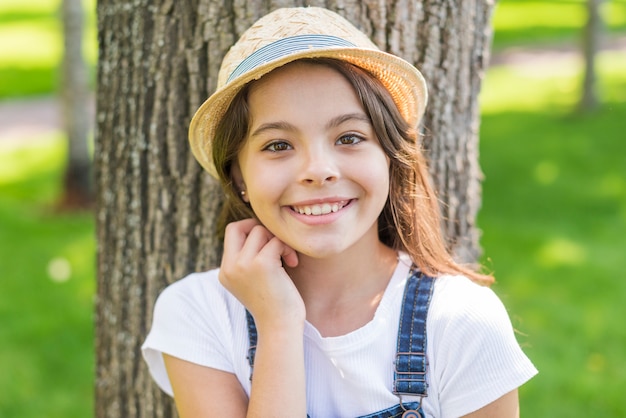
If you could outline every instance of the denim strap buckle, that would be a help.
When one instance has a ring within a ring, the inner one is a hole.
[[[433,289],[434,279],[424,275],[418,271],[412,270],[406,284],[403,299],[398,335],[397,351],[395,360],[394,381],[393,392],[398,394],[427,396],[426,370],[427,366],[426,351],[426,320]]]

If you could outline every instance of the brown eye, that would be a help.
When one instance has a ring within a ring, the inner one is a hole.
[[[359,143],[365,139],[363,137],[353,134],[349,134],[343,136],[339,138],[336,142],[337,145],[353,145]]]
[[[265,150],[273,152],[277,152],[284,151],[292,149],[291,148],[290,144],[284,141],[276,141],[267,145],[264,149]]]

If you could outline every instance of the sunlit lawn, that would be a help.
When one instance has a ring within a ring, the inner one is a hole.
[[[28,138],[29,145],[19,147],[0,142],[0,371],[0,417],[32,418],[39,417],[90,417],[93,394],[93,297],[95,289],[93,220],[90,213],[61,214],[54,211],[54,202],[59,193],[61,171],[65,150],[64,142],[59,136],[46,138]]]
[[[479,219],[486,262],[498,278],[495,289],[510,310],[521,343],[541,373],[522,389],[522,416],[548,417],[626,417],[623,399],[626,382],[626,328],[621,324],[626,314],[626,261],[626,140],[626,55],[606,52],[599,57],[603,107],[590,115],[575,114],[582,65],[576,58],[528,63],[522,66],[493,68],[489,70],[482,95],[481,162],[485,174],[483,206]],[[57,214],[53,205],[59,193],[65,150],[63,138],[54,136],[28,139],[23,146],[0,143],[0,371],[0,417],[87,417],[92,415],[94,372],[92,311],[95,287],[93,221],[91,213]],[[51,92],[61,42],[54,15],[58,2],[43,0],[4,0],[0,5],[0,97]],[[583,17],[580,1],[553,1],[539,2],[503,0],[496,11],[496,47],[576,39]],[[626,1],[609,1],[604,10],[610,10],[610,30],[626,32]],[[95,58],[92,14],[86,49],[92,63]],[[7,36],[24,41],[5,50]]]
[[[549,62],[531,63],[524,67],[493,69],[488,75],[483,95],[481,162],[485,174],[483,206],[479,221],[484,233],[482,241],[486,256],[499,281],[494,288],[503,298],[513,316],[519,338],[541,373],[521,391],[524,416],[626,417],[623,399],[626,382],[626,330],[624,326],[626,286],[625,276],[626,232],[626,143],[622,140],[626,126],[626,57],[613,53],[601,56],[602,93],[606,101],[602,109],[590,115],[573,114],[578,94],[580,63],[567,61],[555,66]]]

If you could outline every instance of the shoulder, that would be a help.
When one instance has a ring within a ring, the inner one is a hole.
[[[508,321],[506,310],[500,299],[491,288],[480,285],[463,276],[441,276],[435,280],[433,294],[429,314],[434,323],[460,322],[469,324],[482,322],[504,317]]]
[[[196,310],[208,310],[225,309],[229,311],[236,310],[240,310],[241,306],[234,296],[223,287],[218,278],[219,269],[213,269],[208,271],[192,273],[185,277],[169,285],[161,291],[156,301],[155,311],[155,315],[163,310],[167,311],[172,308],[185,312],[192,313]]]
[[[482,286],[462,276],[443,276],[435,280],[434,290],[428,316],[427,324],[429,343],[433,344],[439,358],[450,356],[445,361],[458,361],[464,358],[470,358],[500,347],[506,347],[513,350],[517,345],[513,328],[507,310],[500,299],[491,288]],[[462,347],[462,352],[457,351]]]
[[[462,276],[444,276],[436,279],[427,322],[428,354],[430,363],[431,383],[437,394],[442,416],[461,416],[481,408],[521,385],[536,374],[536,370],[519,346],[508,314],[502,302],[491,288],[479,285]]]
[[[220,287],[218,277],[219,269],[213,269],[208,271],[192,273],[183,278],[172,283],[163,289],[157,300],[166,299],[175,295],[180,296],[191,296],[193,295],[198,296],[202,293],[208,290],[219,290]]]
[[[161,291],[156,300],[153,315],[153,328],[164,328],[173,333],[182,332],[186,326],[193,327],[214,327],[215,319],[222,319],[232,308],[234,298],[221,285],[218,279],[218,270],[210,270],[205,272],[193,273],[169,285]]]
[[[162,354],[167,354],[189,362],[233,373],[237,365],[235,358],[246,349],[243,342],[246,334],[245,309],[218,281],[218,269],[205,272],[192,274],[168,286],[160,293],[155,304],[151,328],[142,346],[143,355],[155,380],[166,392],[171,394],[171,386],[163,363]],[[239,357],[245,358],[243,354]]]
[[[221,284],[218,279],[219,270],[215,269],[204,272],[193,273],[167,286],[159,295],[155,303],[153,321],[153,329],[158,326],[168,329],[174,334],[193,329],[213,329],[229,325],[233,318],[244,315],[243,307]]]

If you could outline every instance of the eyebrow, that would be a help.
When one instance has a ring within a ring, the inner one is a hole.
[[[348,114],[344,114],[333,118],[326,124],[325,128],[328,129],[334,128],[348,121],[355,120],[364,122],[371,124],[370,118],[363,113],[350,113]],[[262,124],[251,133],[251,137],[257,136],[268,130],[279,130],[295,132],[298,129],[293,125],[285,121],[278,121],[274,122],[270,122]]]
[[[251,137],[257,136],[265,131],[270,130],[280,130],[289,131],[293,132],[296,131],[296,127],[288,122],[282,121],[273,122],[265,123],[261,125],[251,133]]]
[[[350,113],[348,114],[340,115],[332,119],[326,124],[326,128],[328,129],[336,127],[347,121],[355,120],[365,122],[371,124],[370,118],[363,113]]]

